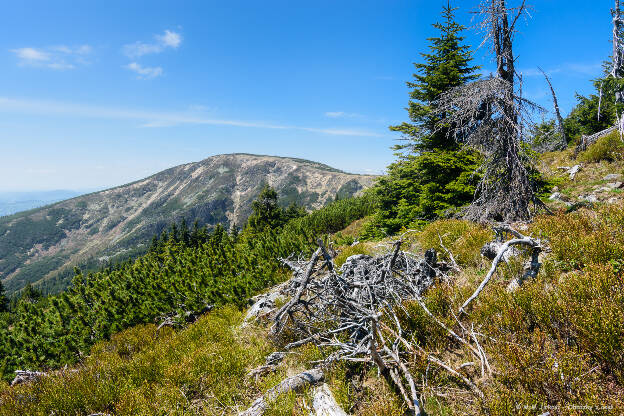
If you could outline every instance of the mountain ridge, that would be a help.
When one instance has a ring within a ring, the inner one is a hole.
[[[335,197],[348,197],[356,194],[373,183],[374,176],[346,173],[323,164],[302,159],[274,156],[233,153],[212,156],[200,161],[178,165],[130,183],[83,195],[42,207],[0,218],[0,277],[9,292],[17,291],[29,283],[40,283],[46,291],[54,292],[63,289],[68,283],[74,265],[91,269],[104,266],[110,261],[116,261],[145,252],[150,239],[172,223],[185,219],[190,223],[196,220],[211,227],[218,224],[241,227],[251,212],[251,203],[266,183],[278,190],[281,204],[298,203],[308,209],[317,209]]]

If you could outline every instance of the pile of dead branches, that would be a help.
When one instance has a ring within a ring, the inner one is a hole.
[[[289,350],[311,343],[327,352],[325,360],[316,363],[317,367],[293,378],[296,383],[287,382],[288,389],[280,387],[279,391],[299,388],[306,383],[311,384],[323,378],[323,370],[338,360],[372,364],[403,399],[412,414],[422,415],[420,393],[408,365],[416,354],[449,373],[478,397],[483,397],[483,393],[474,382],[455,368],[410,340],[401,323],[409,313],[405,308],[406,302],[414,302],[439,326],[474,359],[465,364],[481,368],[481,379],[491,374],[490,365],[472,325],[462,322],[458,317],[465,316],[469,306],[491,280],[499,264],[520,253],[513,247],[524,246],[528,248],[531,257],[522,276],[514,279],[508,290],[521,285],[525,279],[536,276],[540,266],[539,258],[542,248],[540,241],[523,235],[506,225],[496,225],[497,239],[483,248],[484,256],[494,261],[484,280],[470,297],[463,304],[455,317],[457,325],[456,329],[449,327],[431,313],[420,296],[440,278],[447,278],[450,270],[460,270],[455,262],[451,265],[438,261],[435,249],[427,250],[422,258],[401,250],[402,240],[394,241],[388,253],[374,257],[366,255],[350,256],[338,271],[332,258],[320,240],[318,248],[309,261],[286,259],[281,260],[293,270],[293,277],[285,284],[279,287],[279,293],[289,299],[282,307],[271,312],[272,320],[271,335],[277,339],[289,339],[282,352],[271,354],[265,365],[249,373],[254,377],[274,370]],[[260,399],[243,415],[260,415],[270,397]]]
[[[396,241],[390,253],[376,257],[358,255],[349,257],[338,272],[332,260],[322,244],[308,262],[283,261],[293,270],[294,276],[286,290],[292,298],[276,313],[271,331],[274,336],[280,334],[289,322],[288,329],[297,340],[286,345],[286,351],[311,342],[321,348],[328,348],[332,352],[324,364],[337,360],[374,363],[379,369],[380,373],[399,393],[414,414],[421,414],[421,407],[414,379],[405,363],[406,347],[413,348],[402,337],[403,331],[396,312],[406,300],[420,300],[420,295],[433,284],[436,276],[449,270],[448,265],[438,262],[435,250],[428,250],[421,260],[401,250],[401,241]],[[384,315],[392,318],[394,325],[393,329],[381,321]]]

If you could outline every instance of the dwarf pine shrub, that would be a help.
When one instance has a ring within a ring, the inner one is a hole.
[[[594,162],[607,161],[611,162],[624,159],[624,141],[620,136],[619,132],[616,131],[599,139],[587,148],[587,150],[578,155],[579,160],[586,162]]]

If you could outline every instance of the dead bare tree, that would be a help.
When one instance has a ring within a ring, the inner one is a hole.
[[[622,13],[620,5],[620,0],[615,0],[615,8],[611,10],[613,25],[613,37],[612,41],[613,45],[613,54],[612,58],[613,62],[612,69],[610,74],[613,78],[618,79],[622,78],[624,75],[624,46],[622,37],[624,26],[624,21],[622,18]],[[616,102],[620,103],[624,102],[624,97],[621,91],[616,91]]]
[[[552,96],[553,100],[553,104],[557,121],[560,138],[559,142],[555,146],[553,150],[564,150],[567,146],[568,141],[565,132],[563,122],[563,118],[561,115],[560,109],[558,104],[558,100],[553,86],[551,81],[547,74],[542,68],[538,67],[544,76],[549,86]]]
[[[486,156],[482,169],[482,179],[478,187],[475,200],[465,213],[466,218],[479,221],[495,220],[504,221],[526,220],[530,218],[538,208],[544,206],[537,197],[530,176],[529,167],[532,163],[521,149],[522,132],[530,130],[525,127],[535,124],[530,120],[536,111],[544,111],[540,106],[522,97],[517,89],[513,43],[519,20],[529,12],[525,0],[517,7],[508,7],[506,0],[485,0],[480,6],[478,14],[481,18],[480,27],[484,34],[484,43],[489,42],[495,57],[497,69],[495,75],[460,86],[442,95],[439,100],[437,108],[441,117],[440,126],[453,126],[452,131],[456,139],[476,148]]]

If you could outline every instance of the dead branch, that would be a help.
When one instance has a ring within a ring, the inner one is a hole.
[[[327,384],[323,382],[323,384],[315,388],[313,394],[312,406],[317,416],[347,416],[347,414],[339,405],[336,401]]]
[[[546,73],[540,66],[538,68],[544,76],[549,86],[553,100],[554,109],[557,119],[558,127],[561,139],[558,145],[554,150],[564,150],[567,146],[567,139],[564,128],[563,122],[563,118],[561,115],[556,94],[550,79]]]
[[[42,377],[47,376],[47,373],[43,372],[34,371],[26,370],[15,370],[15,376],[12,382],[11,381],[11,386],[14,386],[20,384],[29,382],[34,381]]]
[[[265,364],[253,369],[247,373],[247,378],[256,378],[256,380],[261,377],[276,370],[279,365],[283,360],[287,354],[284,352],[272,352],[265,360]]]
[[[318,368],[314,368],[303,372],[292,377],[287,378],[274,387],[269,390],[262,396],[255,400],[248,409],[240,413],[239,416],[259,416],[263,414],[271,402],[281,395],[293,391],[298,391],[308,385],[315,385],[324,379],[324,373],[322,369]]]
[[[315,251],[312,257],[305,272],[305,274],[302,278],[299,288],[294,297],[281,308],[277,313],[274,319],[274,324],[271,329],[271,333],[279,333],[283,325],[283,318],[300,299],[307,286],[315,266],[323,250],[320,248]]]
[[[453,375],[461,380],[465,384],[471,388],[480,398],[484,398],[483,392],[471,381],[466,377],[453,369],[445,363],[432,355],[428,355],[427,359],[430,361],[443,368]]]
[[[277,336],[282,330],[285,315],[290,317],[289,330],[299,338],[285,346],[286,350],[312,342],[320,348],[330,348],[334,351],[329,359],[357,362],[371,362],[377,366],[381,374],[405,401],[412,415],[420,415],[422,411],[415,382],[397,347],[396,339],[386,340],[380,326],[380,319],[390,318],[396,327],[396,333],[400,335],[402,331],[400,322],[393,309],[402,307],[403,301],[415,298],[432,285],[439,267],[435,250],[429,250],[421,260],[414,259],[411,255],[400,250],[401,244],[401,240],[394,242],[390,253],[377,257],[358,255],[348,258],[338,273],[334,268],[332,259],[321,244],[307,265],[296,265],[293,269],[295,277],[285,291],[292,294],[292,298],[276,315],[273,334]],[[324,274],[313,266],[323,254],[330,270]],[[305,275],[299,271],[306,269]]]
[[[464,302],[459,311],[460,315],[464,313],[467,307],[481,292],[490,281],[496,270],[498,265],[503,258],[505,252],[513,246],[524,245],[531,248],[534,256],[538,256],[542,249],[540,240],[524,236],[516,231],[507,226],[505,229],[511,231],[516,238],[513,239],[506,242],[502,245],[493,261],[491,268],[484,279],[474,293]],[[535,265],[535,269],[530,270],[530,276],[536,276],[539,270],[540,263],[537,261]]]
[[[582,134],[580,142],[574,151],[577,156],[580,152],[587,150],[588,147],[596,142],[601,138],[606,136],[618,130],[619,126],[619,123],[614,126],[608,128],[599,132],[589,136],[583,135]]]
[[[451,262],[451,269],[456,271],[460,273],[461,269],[455,259],[451,251],[447,249],[443,243],[442,236],[441,236],[438,231],[439,242],[440,240],[440,245],[442,248],[447,254],[448,255]]]
[[[558,167],[558,169],[566,171],[564,172],[569,175],[570,180],[574,180],[579,171],[583,168],[583,164],[578,164],[571,167],[565,166]]]

